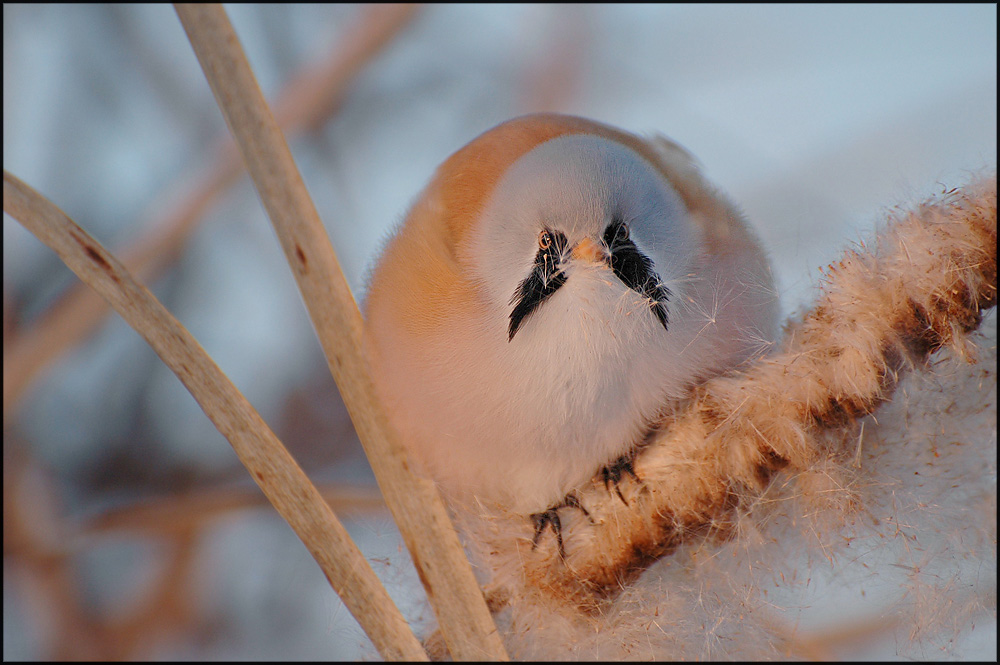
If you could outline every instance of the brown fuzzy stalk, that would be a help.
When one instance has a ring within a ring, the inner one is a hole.
[[[741,513],[758,499],[778,471],[793,472],[801,494],[851,500],[848,492],[829,492],[849,470],[854,454],[847,444],[852,425],[891,397],[903,370],[922,365],[933,351],[948,345],[965,355],[965,335],[977,327],[983,310],[996,305],[996,175],[990,174],[906,213],[894,213],[873,243],[852,249],[828,269],[825,287],[814,307],[788,329],[782,348],[740,372],[717,377],[696,388],[685,408],[665,421],[635,458],[633,466],[638,483],[626,473],[617,488],[608,486],[600,476],[575,492],[588,514],[562,522],[565,556],[560,555],[556,538],[547,532],[533,547],[531,526],[523,516],[484,522],[487,557],[495,573],[494,584],[518,595],[518,584],[585,609],[596,609],[657,558],[698,537],[731,534]]]

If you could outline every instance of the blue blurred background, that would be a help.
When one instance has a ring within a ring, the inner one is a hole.
[[[481,132],[510,117],[543,109],[587,116],[641,134],[664,133],[698,156],[708,177],[742,206],[770,252],[785,314],[810,300],[822,267],[871,231],[884,210],[963,184],[972,172],[996,165],[996,5],[428,6],[363,69],[337,108],[316,130],[290,136],[292,149],[358,298],[378,248],[443,159]],[[83,527],[108,511],[185,492],[253,492],[234,454],[175,377],[117,316],[110,316],[98,331],[44,371],[5,420],[4,659],[108,656],[98,629],[73,652],[52,651],[68,621],[102,627],[135,613],[170,567],[177,540],[125,529],[94,533]],[[160,5],[4,5],[3,166],[48,197],[113,251],[141,236],[144,222],[172,203],[170,184],[197,171],[225,126],[172,7]],[[339,486],[370,486],[373,482],[272,231],[245,176],[216,199],[177,259],[151,287],[279,433],[314,479]],[[353,659],[374,652],[289,528],[268,508],[223,511],[190,537],[186,567],[172,581],[186,590],[181,619],[157,621],[117,656],[129,658]],[[303,65],[319,60],[356,30],[362,8],[354,5],[252,5],[227,8],[266,95],[273,99]],[[3,229],[4,347],[76,280],[47,249],[5,214]],[[403,609],[418,626],[430,616],[388,513],[370,507],[342,510],[347,525]],[[50,519],[69,562],[74,598],[54,601],[44,577],[8,550],[8,510],[27,511],[26,521]],[[995,657],[995,623],[984,652],[981,634],[955,649],[959,657]],[[11,459],[30,471],[28,489],[7,488]]]

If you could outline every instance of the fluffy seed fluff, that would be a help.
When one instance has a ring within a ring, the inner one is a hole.
[[[616,493],[598,476],[575,491],[590,516],[576,510],[563,510],[564,558],[550,536],[533,547],[531,522],[521,515],[464,511],[457,516],[511,654],[514,658],[675,658],[830,657],[874,629],[918,648],[949,638],[979,612],[995,610],[996,436],[995,316],[990,316],[992,337],[972,334],[996,300],[996,176],[991,174],[889,219],[871,243],[853,248],[827,270],[823,291],[810,311],[787,326],[783,347],[744,370],[711,379],[695,389],[684,406],[665,416],[661,427],[638,452],[633,465],[640,482],[624,477]],[[830,591],[807,602],[820,606],[844,587],[842,575],[857,575],[862,590],[890,578],[890,612],[870,610],[877,619],[844,624],[859,634],[843,640],[790,625],[788,608],[818,588]],[[868,563],[876,564],[860,573],[844,561]],[[932,371],[906,375],[913,367]]]

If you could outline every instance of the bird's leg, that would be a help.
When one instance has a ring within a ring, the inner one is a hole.
[[[565,560],[565,548],[562,533],[562,523],[558,513],[560,508],[575,508],[583,512],[592,523],[592,516],[581,503],[575,492],[570,492],[557,504],[544,511],[529,515],[535,528],[532,540],[532,550],[536,549],[539,541],[546,528],[550,526],[555,534],[560,557]],[[613,482],[615,491],[623,503],[629,505],[619,487],[619,483],[625,474],[631,475],[636,482],[641,482],[633,467],[633,462],[638,451],[636,448],[622,456],[613,463],[602,468],[600,472],[607,490],[609,493]]]
[[[641,482],[633,467],[633,463],[637,450],[627,453],[610,465],[606,466],[601,469],[601,473],[606,489],[610,494],[612,482],[614,485],[614,490],[624,504],[628,505],[627,501],[624,497],[620,489],[619,484],[624,474],[628,474],[632,476],[636,482]]]
[[[565,558],[565,553],[564,544],[562,536],[562,528],[561,521],[557,512],[558,507],[553,507],[543,512],[533,514],[530,516],[534,525],[534,535],[532,541],[532,550],[536,549],[537,545],[546,526],[551,525],[556,536],[559,553],[561,558]]]
[[[570,492],[557,504],[542,512],[529,515],[534,525],[534,533],[532,541],[532,551],[536,548],[542,534],[547,526],[551,526],[557,540],[558,551],[561,559],[565,559],[565,549],[562,534],[562,525],[558,513],[558,509],[568,507],[577,508],[592,520],[590,514],[582,505],[574,492]]]

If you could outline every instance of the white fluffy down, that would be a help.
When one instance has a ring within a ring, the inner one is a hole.
[[[928,371],[910,373],[901,383],[893,399],[865,422],[857,437],[858,473],[850,490],[866,508],[843,524],[839,512],[799,501],[778,485],[762,498],[767,520],[745,519],[738,538],[723,545],[688,546],[654,564],[600,616],[586,616],[537,598],[518,597],[497,617],[509,654],[516,659],[721,659],[962,658],[964,646],[979,638],[974,629],[995,622],[996,554],[996,361],[996,309],[974,336],[978,360],[967,364],[946,349],[932,356]]]
[[[482,307],[451,310],[426,340],[380,344],[390,409],[408,435],[410,448],[451,500],[500,506],[525,514],[541,512],[560,501],[568,491],[632,448],[661,410],[683,395],[699,379],[738,365],[766,347],[773,336],[777,305],[769,270],[752,241],[723,256],[710,253],[698,221],[688,212],[675,187],[649,162],[623,143],[581,133],[552,139],[522,155],[502,177],[473,227],[468,245],[459,247],[460,269]],[[670,292],[666,330],[651,311],[648,298],[625,285],[606,264],[569,257],[570,250],[585,238],[600,244],[606,230],[615,219],[627,222],[631,239],[650,260],[657,275]],[[566,237],[565,283],[531,313],[512,339],[507,339],[512,297],[533,269],[540,233],[547,228]]]

